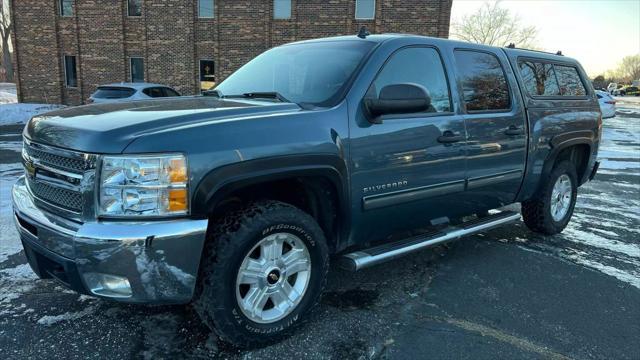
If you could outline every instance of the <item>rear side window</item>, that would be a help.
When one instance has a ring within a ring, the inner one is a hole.
[[[164,94],[164,96],[169,97],[176,97],[180,96],[180,94],[176,92],[176,91],[170,88],[163,88]]]
[[[135,93],[135,89],[120,87],[99,87],[92,97],[96,98],[107,99],[112,99],[127,98],[131,96]]]
[[[575,67],[559,65],[554,65],[555,70],[558,80],[560,87],[560,94],[563,96],[586,96],[586,90],[576,68]]]
[[[549,63],[536,62],[532,61],[520,61],[519,64],[520,72],[523,80],[524,86],[529,94],[541,96],[555,96],[560,94],[560,92],[553,65]]]
[[[492,111],[507,110],[511,108],[511,103],[509,89],[504,71],[498,59],[495,55],[483,52],[464,50],[457,50],[454,52],[456,62],[457,76],[462,85],[464,101],[468,112],[481,111]]]
[[[381,89],[388,85],[407,83],[414,83],[422,86],[426,88],[431,99],[431,108],[426,112],[451,112],[451,106],[449,94],[449,89],[442,62],[438,53],[434,48],[422,48],[416,47],[402,49],[393,54],[381,70],[369,91],[373,95],[378,97]]]
[[[164,94],[163,88],[157,87],[153,87],[151,88],[147,88],[143,90],[143,93],[149,96],[154,98],[161,97],[165,97],[165,92]]]

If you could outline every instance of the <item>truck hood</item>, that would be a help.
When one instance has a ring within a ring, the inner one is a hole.
[[[204,122],[239,121],[243,119],[301,110],[296,104],[286,103],[273,103],[268,101],[238,100],[229,100],[201,96],[195,97],[170,98],[122,103],[100,104],[73,107],[36,116],[29,121],[24,131],[25,137],[36,142],[78,151],[92,153],[121,153],[131,141],[146,134],[161,131],[165,131],[175,127]]]

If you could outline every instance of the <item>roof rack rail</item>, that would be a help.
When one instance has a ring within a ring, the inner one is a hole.
[[[515,45],[515,43],[509,43],[506,47],[506,48],[513,49],[517,49],[531,51],[536,52],[549,54],[561,56],[564,56],[561,50],[557,50],[559,51],[555,52],[556,53],[539,50],[530,49],[522,48],[517,48]]]

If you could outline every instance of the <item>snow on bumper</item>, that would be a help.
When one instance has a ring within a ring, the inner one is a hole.
[[[37,208],[25,184],[24,178],[20,178],[13,187],[12,196],[16,225],[31,267],[42,278],[56,278],[69,287],[79,292],[130,303],[185,303],[191,300],[194,292],[199,264],[206,233],[207,220],[181,219],[177,220],[136,222],[89,222],[82,224],[73,223]]]

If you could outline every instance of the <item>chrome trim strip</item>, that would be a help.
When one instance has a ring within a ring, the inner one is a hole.
[[[467,183],[467,189],[473,189],[485,186],[512,180],[518,180],[522,178],[523,171],[518,169],[519,170],[512,170],[500,173],[480,177],[470,178]]]
[[[42,164],[42,162],[36,159],[32,159],[33,164],[37,167],[53,173],[59,174],[68,177],[80,180],[83,178],[83,174],[74,173],[59,169],[55,168]]]
[[[363,198],[363,210],[370,210],[399,204],[414,201],[421,200],[432,197],[444,195],[457,192],[461,192],[465,190],[465,180],[459,180],[450,182],[413,188],[409,189],[373,195],[367,196]]]
[[[344,255],[340,261],[342,267],[353,271],[357,271],[413,252],[419,250],[466,236],[519,220],[521,216],[519,213],[506,212],[504,217],[495,220],[490,222],[480,224],[466,228],[452,227],[442,235],[434,238],[428,237],[423,241],[418,243],[414,243],[405,247],[394,249],[380,254],[372,255],[366,253],[366,250],[354,252]]]

